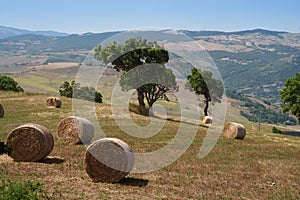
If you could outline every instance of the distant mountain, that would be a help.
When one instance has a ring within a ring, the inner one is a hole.
[[[243,36],[247,34],[260,34],[274,36],[278,36],[281,34],[286,34],[289,32],[277,31],[273,31],[261,29],[255,29],[251,30],[248,30],[231,32],[215,31],[196,31],[182,30],[180,31],[191,37],[204,36],[217,36],[226,35],[224,36],[233,35],[238,35]]]
[[[99,44],[106,39],[119,32],[107,32],[103,33],[93,34],[91,33],[79,35],[80,34],[74,34],[62,37],[47,36],[41,35],[30,34],[14,36],[8,38],[0,39],[0,51],[13,52],[21,52],[24,54],[30,54],[34,53],[35,54],[43,52],[62,52],[72,50],[92,50],[95,46],[95,45]]]
[[[96,44],[98,44],[115,34],[120,33],[121,31],[98,33],[72,34],[70,35],[51,31],[30,31],[5,27],[0,26],[0,50],[5,51],[13,50],[18,52],[18,49],[29,52],[53,51],[80,50],[90,50],[94,48]],[[274,36],[282,39],[284,34],[289,34],[286,32],[282,32],[259,29],[253,29],[255,30],[250,30],[234,32],[208,31],[199,31],[179,30],[178,33],[182,33],[196,40],[205,41],[206,43],[201,45],[208,50],[224,50],[222,49],[210,49],[209,47],[210,43],[214,43],[227,46],[234,45],[229,49],[234,49],[236,45],[244,46],[250,49],[249,45],[245,45],[245,44],[249,38],[258,37],[255,35],[268,36]],[[163,30],[161,31],[143,31],[143,33],[147,38],[151,39],[152,37],[157,40],[157,38],[162,41],[172,42],[172,38],[177,42],[178,37],[171,37],[168,30]],[[224,41],[222,41],[217,38],[219,36],[225,36],[229,37],[242,36],[233,41],[221,39]],[[280,43],[287,42],[283,39]],[[1,38],[4,34],[6,38]],[[240,51],[238,49],[233,51]]]
[[[277,36],[281,34],[286,34],[289,32],[279,31],[273,31],[262,29],[255,29],[251,30],[247,30],[243,31],[231,32],[231,34],[243,35],[248,34],[258,34],[256,33],[261,34],[275,36]]]
[[[10,27],[0,26],[0,39],[7,38],[20,35],[31,34],[41,35],[48,36],[52,36],[57,37],[66,36],[69,34],[53,31],[32,31],[21,29],[14,28]]]

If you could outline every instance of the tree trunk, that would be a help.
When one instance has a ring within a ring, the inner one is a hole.
[[[140,112],[144,114],[146,114],[146,107],[144,101],[144,95],[142,91],[138,88],[137,91],[139,106]]]
[[[208,111],[209,101],[207,100],[205,100],[205,104],[204,113],[205,116],[208,116]]]
[[[154,101],[150,101],[148,102],[149,108],[150,109],[151,109],[154,103]]]

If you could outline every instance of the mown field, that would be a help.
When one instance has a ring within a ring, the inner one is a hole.
[[[84,159],[86,147],[82,145],[74,145],[66,144],[56,139],[56,129],[60,121],[65,117],[72,115],[72,99],[62,98],[63,104],[61,109],[50,109],[46,107],[46,100],[48,96],[44,94],[0,92],[0,102],[5,110],[5,117],[0,119],[0,141],[5,141],[9,132],[19,125],[31,122],[40,124],[49,128],[55,139],[54,149],[46,160],[38,162],[13,162],[11,158],[5,155],[0,156],[1,179],[16,180],[24,182],[29,180],[43,183],[44,188],[49,196],[55,199],[300,199],[300,138],[271,133],[272,126],[262,125],[259,133],[257,129],[257,125],[246,121],[238,115],[235,110],[229,108],[227,120],[241,121],[247,129],[247,137],[243,140],[232,140],[221,136],[213,150],[201,160],[198,156],[200,148],[208,128],[204,126],[199,126],[196,137],[193,143],[180,159],[168,166],[158,171],[139,174],[130,173],[126,178],[115,184],[101,183],[94,183],[85,172]],[[176,135],[180,122],[168,120],[160,133],[148,139],[135,138],[126,134],[119,129],[110,110],[110,104],[97,104],[97,115],[99,123],[107,136],[120,138],[130,145],[134,152],[149,152],[157,150],[168,143]],[[131,114],[137,124],[145,125],[150,121],[147,117]]]

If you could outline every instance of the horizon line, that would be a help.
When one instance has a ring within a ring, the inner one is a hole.
[[[196,29],[192,28],[180,29],[167,28],[151,27],[141,27],[137,28],[121,29],[116,29],[99,31],[95,31],[77,32],[73,32],[63,31],[52,29],[35,29],[19,28],[11,26],[0,25],[0,27],[6,28],[10,28],[20,30],[34,32],[55,32],[63,34],[72,35],[74,34],[81,35],[89,33],[93,34],[97,34],[109,32],[119,32],[128,31],[149,30],[168,30],[183,31],[187,31],[206,32],[218,32],[229,33],[242,32],[249,31],[262,30],[274,32],[280,32],[294,34],[300,33],[300,32],[295,32],[283,30],[265,28],[261,27],[250,28],[233,30],[210,29]]]

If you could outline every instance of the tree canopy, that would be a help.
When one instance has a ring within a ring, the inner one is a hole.
[[[138,38],[130,38],[123,44],[118,44],[114,42],[104,47],[100,46],[100,45],[95,48],[95,52],[94,57],[99,60],[106,64],[111,64],[115,70],[124,72],[121,79],[120,83],[123,90],[132,89],[136,89],[138,97],[139,105],[142,110],[145,110],[145,105],[144,100],[146,97],[148,104],[150,108],[156,100],[164,95],[168,91],[176,87],[175,78],[171,70],[167,70],[164,64],[168,62],[169,58],[169,53],[156,42],[147,41],[146,39]],[[141,73],[147,73],[147,77],[152,77],[153,82],[148,84],[142,85],[138,85],[133,81],[132,76],[134,74],[135,82],[138,78],[139,82],[145,78]],[[144,69],[144,72],[136,71],[129,76],[125,73],[135,68],[145,64],[159,64],[157,65],[149,65],[147,69]],[[173,83],[167,83],[166,78]],[[162,82],[168,84],[157,84]]]
[[[98,60],[102,61],[103,63],[107,64],[111,63],[114,69],[118,71],[128,71],[136,67],[145,63],[156,63],[163,64],[168,62],[169,58],[168,51],[159,46],[157,42],[152,42],[145,39],[139,38],[130,38],[123,44],[118,44],[115,42],[109,44],[103,48],[100,44],[95,48],[95,52],[94,57]]]
[[[69,82],[65,81],[61,87],[60,85],[60,89],[59,92],[61,96],[64,96],[70,98],[74,98],[81,99],[89,101],[93,101],[95,102],[102,103],[102,94],[95,90],[95,88],[84,86],[85,87],[81,87],[79,83],[77,83],[74,81]]]
[[[187,76],[187,78],[186,87],[195,92],[195,94],[199,95],[203,95],[205,98],[205,102],[204,115],[208,117],[208,110],[209,102],[220,102],[221,99],[224,92],[223,84],[220,80],[213,78],[212,73],[208,71],[200,71],[202,70],[196,68],[192,68],[191,73],[191,74]]]
[[[21,88],[15,80],[7,76],[0,76],[0,90],[4,90],[18,92],[22,92],[24,91],[23,88]]]
[[[283,112],[287,112],[289,111],[298,118],[298,121],[300,121],[300,73],[296,73],[295,76],[296,77],[286,79],[284,82],[284,86],[281,91],[280,94],[280,96],[283,101],[282,106]]]
[[[121,77],[120,82],[123,91],[127,91],[131,89],[135,89],[138,88],[142,92],[145,97],[150,109],[156,101],[165,97],[165,94],[169,91],[176,91],[178,88],[175,77],[171,69],[167,69],[163,64],[148,64],[143,66],[142,66],[128,72],[124,72]]]

